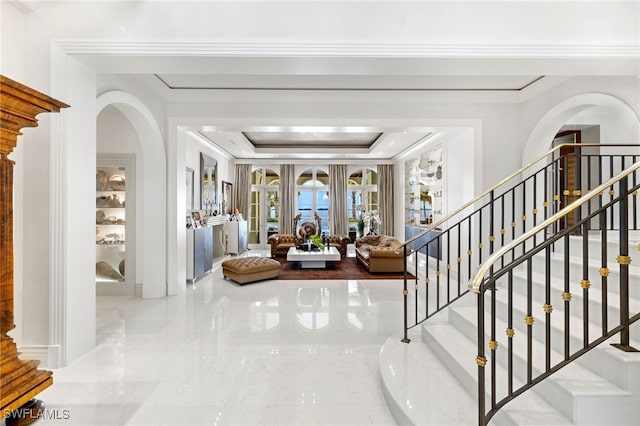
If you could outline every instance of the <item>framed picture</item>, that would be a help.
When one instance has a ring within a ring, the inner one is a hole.
[[[232,184],[222,180],[222,214],[228,215],[233,213]]]
[[[192,210],[194,211],[191,211],[192,224],[193,228],[199,228],[203,226],[204,225],[202,221],[203,219],[200,211],[196,210]]]
[[[206,211],[210,211],[214,210],[217,203],[217,160],[203,153],[200,153],[201,183],[201,210]]]
[[[185,193],[186,199],[186,211],[189,212],[194,209],[194,170],[186,166],[186,189]]]

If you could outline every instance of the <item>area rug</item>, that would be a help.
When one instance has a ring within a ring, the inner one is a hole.
[[[394,273],[370,273],[362,266],[357,261],[355,257],[348,257],[344,258],[339,262],[328,262],[326,269],[301,269],[299,262],[287,262],[285,257],[279,257],[275,259],[281,262],[281,267],[279,280],[333,280],[337,279],[350,280],[400,279],[404,278],[404,272]],[[414,277],[410,273],[408,277]]]

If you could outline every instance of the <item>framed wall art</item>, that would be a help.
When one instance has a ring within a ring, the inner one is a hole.
[[[186,207],[186,211],[189,212],[194,209],[194,169],[186,167],[186,185],[185,189]]]
[[[226,181],[222,181],[222,214],[228,215],[233,213],[232,184]]]
[[[215,210],[215,206],[217,205],[217,160],[201,152],[200,157],[201,179],[201,210],[206,211],[210,211]]]

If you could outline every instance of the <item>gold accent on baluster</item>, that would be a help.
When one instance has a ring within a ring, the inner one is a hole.
[[[609,193],[609,195],[614,196],[615,194],[615,190],[610,190]]]
[[[427,286],[430,282],[429,278],[425,278],[425,283]]]
[[[630,256],[622,255],[621,255],[617,257],[617,262],[622,265],[628,265],[631,263],[631,259]]]
[[[604,189],[602,192],[601,190],[598,194],[598,196],[603,196],[604,194]]]
[[[563,292],[562,294],[562,298],[565,302],[569,302],[571,300],[572,296],[573,295],[569,292]]]
[[[549,206],[549,202],[548,201],[544,201],[543,203],[543,207],[547,207]]]
[[[640,243],[638,243],[637,248],[638,251],[640,251]]]
[[[507,337],[512,338],[513,338],[515,334],[515,330],[512,328],[508,328],[507,327],[506,332]]]
[[[408,295],[408,290],[404,289],[403,290],[403,295],[406,296]]]
[[[601,276],[606,277],[608,277],[610,272],[608,268],[604,267],[601,267],[599,271]]]
[[[417,283],[415,286],[415,290],[418,290],[419,289],[419,285]]]
[[[486,364],[486,357],[477,356],[476,359],[476,364],[481,367],[484,367]]]
[[[499,346],[498,342],[494,340],[490,340],[488,343],[489,348],[492,350],[496,350]]]
[[[635,189],[632,193],[632,197],[633,195],[634,197],[638,195],[638,191],[636,190]]]
[[[543,311],[548,314],[552,313],[553,309],[552,305],[548,304],[544,304],[543,307]]]
[[[479,243],[478,246],[481,250],[483,247],[483,243]]]
[[[566,188],[563,192],[564,197],[565,196],[569,196],[570,195],[570,191],[567,189]]]
[[[447,264],[447,270],[450,270],[451,268],[451,264]]]
[[[581,196],[581,190],[579,189],[577,189],[573,191],[573,195],[576,196]]]
[[[441,273],[438,269],[438,271],[436,271],[436,275],[438,278],[441,274]]]
[[[535,319],[531,316],[525,316],[524,320],[526,325],[533,325],[535,321]]]
[[[536,208],[535,207],[532,211],[532,212],[535,216],[538,212],[538,209]]]
[[[494,242],[495,240],[495,236],[489,236],[489,240],[490,242]]]
[[[511,226],[513,227],[511,228],[516,228],[517,225],[516,222],[512,222]]]
[[[554,194],[556,195],[553,195],[553,200],[555,201],[559,201],[560,197],[558,194]]]
[[[472,254],[472,250],[468,250],[468,256],[471,256]]]
[[[591,285],[589,280],[582,280],[581,283],[581,287],[584,289],[589,289]]]
[[[457,260],[458,263],[461,263],[462,262],[462,258],[460,257],[458,257]]]
[[[523,220],[521,221],[526,221],[527,220],[527,216],[525,215],[523,215],[521,219]]]
[[[506,231],[503,227],[500,231],[501,234],[504,235],[505,235]]]

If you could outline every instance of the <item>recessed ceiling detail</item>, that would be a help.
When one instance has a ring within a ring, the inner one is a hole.
[[[352,91],[356,90],[377,91],[520,91],[542,79],[545,76],[489,76],[449,75],[445,76],[405,75],[392,74],[386,75],[318,75],[266,75],[257,74],[253,75],[241,74],[228,75],[224,74],[156,74],[157,78],[170,89],[177,90],[330,90]]]
[[[256,148],[320,148],[370,148],[383,133],[377,132],[326,132],[312,131],[306,132],[242,132],[245,138]]]

